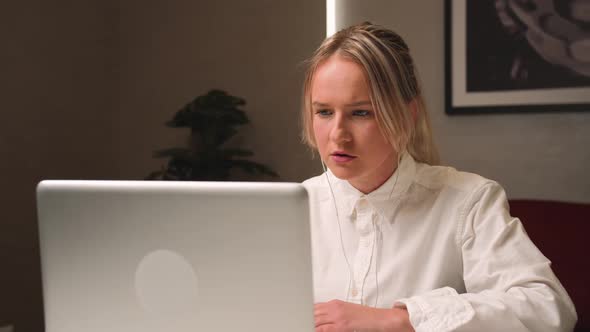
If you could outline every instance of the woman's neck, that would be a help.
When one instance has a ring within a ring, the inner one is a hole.
[[[398,167],[398,158],[396,154],[392,154],[390,158],[386,158],[376,169],[372,170],[369,174],[350,179],[348,181],[352,186],[364,194],[368,194],[382,186],[394,173]]]

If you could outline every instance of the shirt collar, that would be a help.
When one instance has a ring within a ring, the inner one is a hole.
[[[412,156],[408,153],[404,151],[399,165],[394,173],[379,187],[368,194],[364,194],[354,187],[346,180],[339,179],[328,169],[327,171],[330,183],[332,183],[334,194],[338,203],[340,211],[348,216],[352,216],[357,202],[360,198],[365,198],[379,209],[385,212],[396,207],[390,202],[395,201],[397,202],[406,191],[414,180],[416,163]]]

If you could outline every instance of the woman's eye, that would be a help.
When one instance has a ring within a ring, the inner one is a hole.
[[[366,117],[370,115],[370,111],[364,110],[356,110],[352,112],[353,116],[364,117]]]
[[[318,115],[323,117],[332,115],[332,111],[328,110],[317,110],[315,113]]]

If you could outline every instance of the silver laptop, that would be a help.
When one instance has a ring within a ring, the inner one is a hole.
[[[251,331],[313,331],[313,303],[308,200],[306,191],[300,184],[288,183],[174,182],[129,181],[43,181],[38,185],[37,194],[46,332],[140,332]]]

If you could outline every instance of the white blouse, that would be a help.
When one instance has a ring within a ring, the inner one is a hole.
[[[314,289],[316,303],[335,299],[383,308],[402,306],[407,308],[412,326],[417,331],[571,331],[577,319],[575,309],[568,295],[550,268],[550,261],[544,257],[527,236],[519,219],[511,217],[504,191],[496,182],[451,168],[418,163],[406,152],[398,169],[381,187],[365,195],[344,180],[337,179],[330,171],[303,182],[310,195]]]

